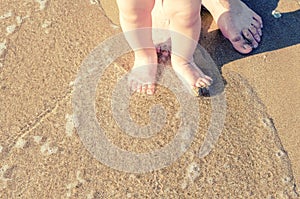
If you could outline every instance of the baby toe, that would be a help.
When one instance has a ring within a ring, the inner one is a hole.
[[[206,87],[211,85],[211,81],[209,79],[202,77],[204,78],[199,78],[196,83],[195,86],[198,87]]]
[[[142,85],[140,84],[138,84],[136,88],[136,92],[141,93],[142,89]]]
[[[132,92],[135,92],[137,90],[137,86],[138,86],[137,82],[133,81],[131,81],[130,86]]]
[[[155,91],[155,84],[151,84],[147,86],[147,91],[146,91],[148,95],[153,95]]]
[[[148,85],[146,84],[145,83],[142,87],[141,92],[145,94],[147,93]]]
[[[198,82],[194,85],[199,88],[206,87],[206,84],[200,80],[201,81],[196,81]]]

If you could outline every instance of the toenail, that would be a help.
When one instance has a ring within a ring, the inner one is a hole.
[[[260,36],[259,35],[255,35],[255,39],[258,41],[260,41]]]
[[[248,49],[252,47],[247,44],[244,44],[243,47],[244,49]]]
[[[206,85],[206,84],[202,82],[199,82],[197,86],[198,87],[202,88],[207,86]]]

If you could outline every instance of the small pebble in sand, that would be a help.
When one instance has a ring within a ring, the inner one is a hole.
[[[6,29],[7,35],[9,35],[15,32],[17,26],[15,24],[8,26]]]
[[[50,30],[47,28],[51,26],[52,22],[47,20],[45,20],[43,24],[40,26],[45,29],[45,33],[48,34],[50,33]]]
[[[89,199],[93,199],[94,197],[94,192],[92,190],[90,193],[86,195],[86,198]]]
[[[21,16],[17,16],[16,19],[17,24],[20,25],[22,24],[23,20]]]
[[[81,175],[81,171],[77,171],[76,173],[76,177],[79,183],[85,183],[86,182],[85,179],[84,179],[80,177]]]
[[[263,60],[266,61],[267,57],[266,55],[263,55]]]
[[[84,184],[86,181],[86,180],[80,177],[81,173],[82,172],[78,171],[76,173],[76,180],[66,185],[66,187],[68,190],[66,194],[68,199],[70,196],[71,198],[72,193],[72,189],[74,188],[80,183]],[[89,195],[93,193],[91,191],[91,193]]]
[[[54,146],[55,147],[50,147],[50,144],[51,143],[47,142],[45,144],[41,146],[40,150],[42,154],[50,155],[53,154],[57,153],[58,149],[58,147]]]
[[[41,136],[33,136],[34,142],[37,142],[35,143],[39,144],[43,137]]]
[[[288,176],[287,175],[284,179],[283,177],[283,182],[286,183],[288,183],[292,181],[292,178]]]
[[[94,5],[97,4],[99,4],[99,1],[97,0],[90,0],[90,3]]]
[[[287,154],[282,150],[279,150],[276,154],[277,157],[281,157]]]
[[[120,27],[114,24],[110,24],[110,26],[114,29],[120,29]]]
[[[27,141],[20,137],[17,141],[15,145],[16,148],[23,148],[27,142]]]
[[[268,195],[266,199],[275,199],[272,195]]]
[[[211,185],[212,185],[216,182],[215,181],[212,177],[208,177],[207,179],[207,183]]]
[[[74,128],[73,115],[66,114],[65,118],[66,120],[66,126],[65,131],[67,135],[68,136],[72,136]]]
[[[194,183],[194,182],[200,175],[200,169],[199,165],[195,162],[192,162],[186,169],[186,175],[183,182],[182,181],[181,188],[183,189],[187,189],[190,184]]]
[[[50,26],[51,26],[52,22],[48,20],[45,20],[43,24],[41,26],[42,28],[46,28]]]
[[[8,165],[3,165],[0,169],[0,180],[2,178],[3,180],[3,176],[6,170],[10,168],[9,167]]]
[[[8,12],[3,14],[3,15],[0,16],[0,19],[5,19],[11,17],[13,15],[12,11],[8,11]]]
[[[282,16],[280,12],[276,10],[273,10],[272,13],[273,17],[276,18],[280,18]]]
[[[72,189],[76,187],[78,184],[78,182],[76,181],[71,183],[70,183],[66,185],[67,190],[68,190],[66,194],[67,198],[70,198],[72,194]]]
[[[36,0],[37,3],[39,3],[39,8],[40,10],[44,10],[45,9],[47,4],[47,0]]]
[[[194,162],[193,162],[188,166],[187,171],[187,175],[191,182],[194,182],[196,178],[198,178],[200,175],[200,168],[198,164]]]
[[[263,118],[263,122],[265,126],[266,127],[270,128],[272,131],[276,131],[273,121],[271,118]]]
[[[69,84],[70,87],[73,87],[74,85],[74,81],[71,81]]]
[[[0,144],[0,153],[2,153],[3,148]]]
[[[188,182],[185,180],[181,185],[182,190],[183,189],[186,189],[188,186]]]
[[[6,41],[2,42],[0,44],[0,57],[1,59],[4,55],[7,48],[6,43]]]
[[[2,190],[6,188],[7,186],[7,181],[8,181],[12,180],[10,178],[10,174],[9,174],[12,168],[13,167],[9,167],[6,163],[6,165],[4,165],[1,167],[0,168],[0,190]]]

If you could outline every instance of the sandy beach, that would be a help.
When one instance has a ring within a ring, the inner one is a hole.
[[[171,89],[159,85],[156,95],[149,97],[134,94],[130,99],[130,118],[140,126],[147,126],[151,119],[151,107],[157,104],[165,108],[162,115],[166,121],[160,131],[149,138],[137,138],[127,134],[117,124],[112,107],[114,95],[118,96],[116,103],[125,99],[114,92],[117,83],[126,73],[133,62],[133,52],[122,54],[102,72],[101,78],[88,80],[98,66],[112,58],[99,59],[107,52],[118,54],[124,47],[116,39],[112,39],[112,48],[96,47],[121,33],[118,18],[118,12],[115,2],[108,0],[60,1],[44,0],[14,1],[2,0],[0,11],[0,198],[186,198],[298,198],[300,193],[300,102],[299,66],[300,62],[300,4],[299,0],[279,1],[275,0],[243,1],[264,18],[264,34],[261,46],[247,56],[237,53],[222,35],[208,11],[202,11],[202,32],[199,42],[201,46],[199,60],[201,66],[205,67],[216,66],[215,74],[221,77],[224,88],[216,95],[226,97],[224,123],[211,132],[219,134],[208,134],[213,116],[218,113],[219,98],[192,98],[193,104],[187,104],[187,112],[197,111],[199,118],[192,124],[193,140],[190,134],[182,134],[183,140],[191,141],[188,146],[183,144],[173,149],[185,152],[174,160],[167,155],[164,161],[170,161],[169,165],[146,172],[137,172],[159,165],[155,155],[149,160],[150,166],[138,159],[133,159],[131,164],[126,162],[126,157],[119,162],[116,154],[109,150],[101,149],[104,138],[96,133],[91,137],[87,136],[90,132],[82,130],[84,125],[89,124],[89,118],[80,117],[74,108],[79,106],[74,95],[95,96],[95,118],[109,141],[129,154],[161,150],[176,137],[176,133],[183,123],[179,116],[185,106]],[[95,82],[95,90],[88,86],[84,91],[78,82],[86,80],[88,82]],[[201,157],[203,142],[212,147],[208,155]],[[275,18],[272,14],[273,9],[281,12],[281,17]],[[84,66],[88,67],[85,76],[77,77],[82,73]],[[172,69],[167,63],[166,70]],[[193,117],[187,113],[186,118]],[[80,103],[88,103],[90,99]]]

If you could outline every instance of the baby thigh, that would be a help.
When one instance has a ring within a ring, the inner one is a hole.
[[[130,25],[138,27],[146,27],[150,25],[151,23],[151,12],[154,6],[155,0],[117,0],[117,3],[119,10],[121,22],[122,21],[126,23],[126,25]]]

